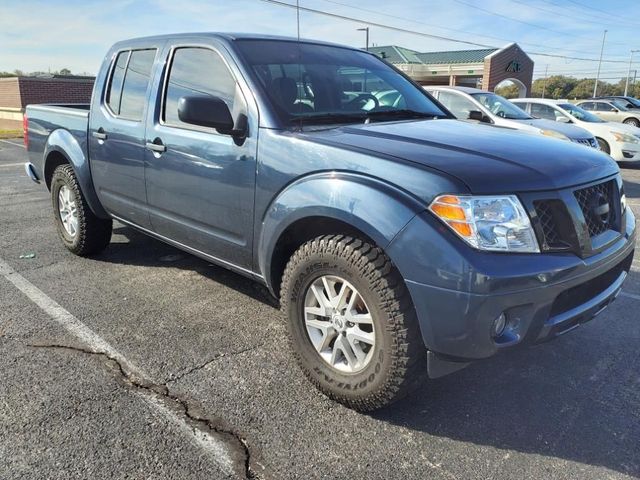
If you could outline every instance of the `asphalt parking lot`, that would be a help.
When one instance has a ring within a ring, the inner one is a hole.
[[[490,478],[571,479],[640,478],[640,261],[635,261],[623,293],[610,309],[590,323],[549,344],[507,353],[421,387],[413,396],[385,410],[368,415],[353,412],[319,394],[303,377],[287,351],[286,330],[274,302],[262,286],[116,224],[111,246],[100,255],[87,260],[68,253],[55,234],[48,191],[27,179],[22,166],[26,156],[20,140],[0,141],[0,479],[134,478],[206,479],[256,477],[268,479],[332,478],[409,479],[485,479]],[[623,173],[630,206],[640,215],[640,168],[625,167]]]

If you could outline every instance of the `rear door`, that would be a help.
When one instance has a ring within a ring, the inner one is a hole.
[[[105,89],[98,105],[94,104],[90,114],[89,144],[91,172],[96,191],[104,208],[116,217],[146,228],[151,227],[147,211],[144,173],[145,137],[145,124],[144,120],[148,102],[152,69],[160,46],[153,43],[142,48],[134,48],[122,50],[114,54]]]
[[[167,67],[163,78],[158,80],[157,113],[150,112],[148,119],[147,142],[156,145],[146,152],[146,183],[150,217],[153,230],[160,235],[216,259],[229,266],[248,271],[252,265],[253,219],[256,166],[256,130],[251,132],[251,124],[256,125],[248,111],[246,98],[237,79],[239,73],[231,68],[232,61],[224,49],[206,45],[182,44],[172,47],[167,55]],[[220,97],[227,104],[236,122],[243,115],[249,116],[250,136],[243,141],[219,133],[214,129],[185,124],[178,117],[178,100],[187,95]],[[164,151],[157,151],[158,144]]]

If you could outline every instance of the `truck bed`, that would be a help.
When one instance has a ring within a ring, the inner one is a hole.
[[[30,161],[33,165],[36,176],[40,179],[44,178],[44,152],[47,139],[58,130],[64,130],[71,134],[77,144],[74,148],[80,148],[85,159],[87,157],[87,138],[90,104],[39,104],[37,105],[27,105],[25,114],[27,118],[29,134],[28,153]]]

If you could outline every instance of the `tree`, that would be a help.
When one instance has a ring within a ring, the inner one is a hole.
[[[570,93],[579,81],[574,78],[560,75],[556,75],[545,78],[539,78],[534,81],[532,85],[532,96],[537,97],[542,97],[543,89],[545,98],[559,99],[562,98],[568,98]]]
[[[508,99],[513,98],[519,98],[519,89],[516,84],[510,83],[510,84],[496,88],[495,93]]]
[[[60,76],[61,75],[72,75],[72,73],[69,69],[65,68],[64,68],[59,71]]]

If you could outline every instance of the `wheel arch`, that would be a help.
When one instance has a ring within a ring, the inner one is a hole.
[[[101,218],[106,219],[110,217],[101,204],[97,196],[93,185],[87,157],[84,150],[72,133],[64,129],[57,129],[50,134],[47,140],[44,150],[43,173],[44,179],[47,189],[51,190],[51,181],[54,171],[59,165],[68,164],[72,167],[81,189],[83,195],[85,196],[87,203],[95,215]]]
[[[384,250],[395,236],[417,213],[425,208],[421,203],[404,192],[382,181],[353,174],[341,175],[334,173],[315,175],[290,185],[274,200],[264,215],[259,236],[257,256],[258,267],[264,276],[266,285],[274,295],[278,296],[283,272],[290,257],[301,245],[318,236],[329,234],[344,234],[358,237]]]

